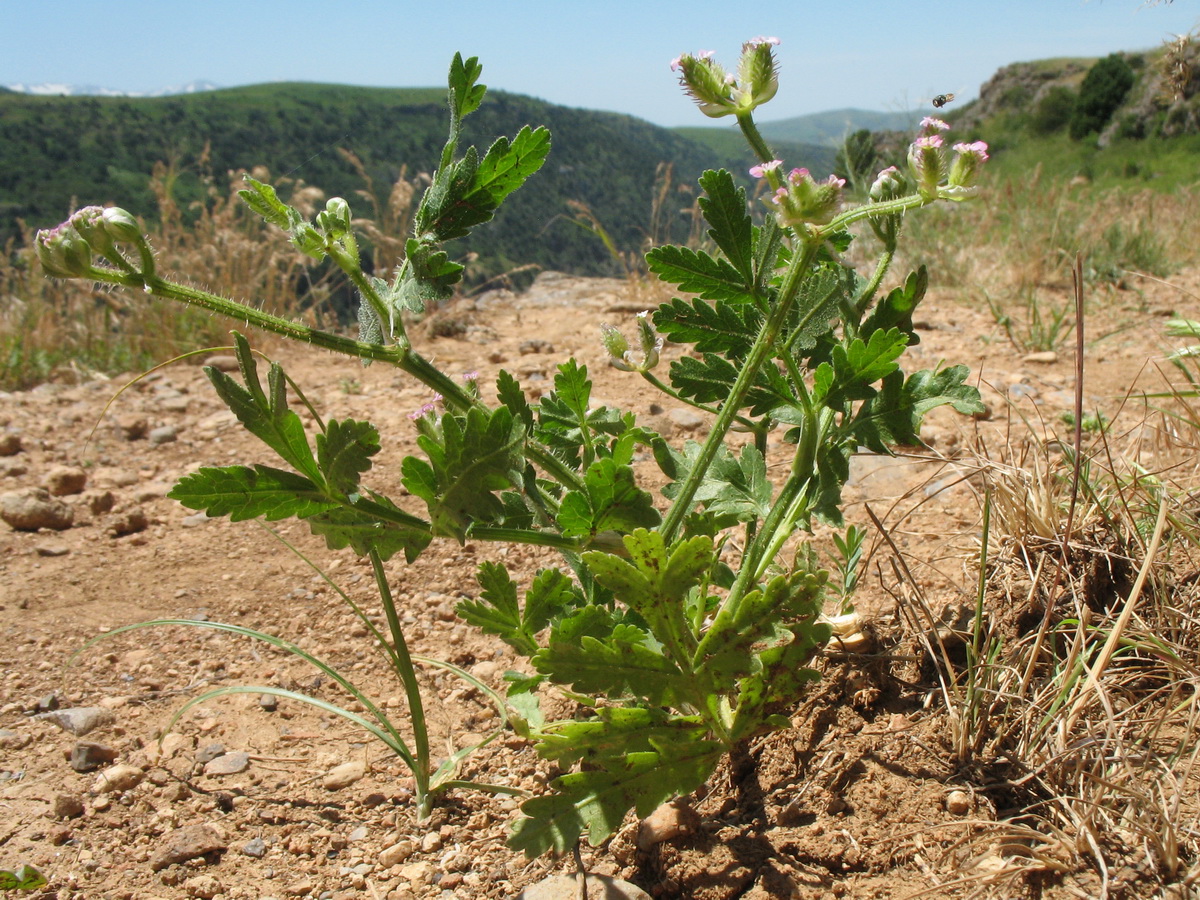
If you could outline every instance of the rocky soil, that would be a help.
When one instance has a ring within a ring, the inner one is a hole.
[[[192,513],[164,496],[177,478],[199,466],[271,461],[216,398],[199,368],[181,364],[153,373],[117,395],[125,379],[89,378],[0,397],[0,622],[0,869],[33,864],[51,880],[41,898],[373,899],[510,897],[550,874],[574,872],[572,861],[526,860],[503,846],[515,799],[454,792],[426,824],[413,820],[411,779],[387,750],[330,713],[251,692],[202,702],[171,723],[175,710],[207,689],[242,684],[286,687],[337,703],[348,701],[316,671],[270,645],[194,626],[156,627],[87,643],[124,625],[161,617],[241,624],[279,635],[328,660],[405,721],[403,693],[330,584],[265,528]],[[1002,851],[972,837],[1003,811],[1003,798],[975,790],[946,760],[940,702],[919,684],[910,641],[895,646],[895,657],[828,655],[825,681],[793,716],[794,729],[772,736],[718,772],[707,788],[644,826],[631,820],[608,846],[582,852],[590,872],[627,878],[655,896],[724,900],[731,898],[964,896],[956,878],[995,863]],[[979,530],[977,452],[1013,446],[1027,430],[1064,429],[1058,417],[1073,403],[1074,371],[1069,352],[1029,359],[1009,344],[981,305],[936,295],[925,303],[916,363],[967,362],[975,368],[992,414],[982,422],[939,409],[923,434],[931,447],[893,459],[857,458],[848,519],[869,527],[864,502],[884,520],[934,603],[953,606],[972,594]],[[485,386],[505,367],[533,391],[550,389],[555,365],[572,354],[589,366],[597,400],[624,404],[672,439],[703,438],[705,417],[667,407],[635,377],[608,368],[596,336],[601,320],[621,324],[655,301],[618,282],[546,274],[523,296],[497,292],[449,307],[420,328],[422,349],[450,372],[478,371]],[[474,567],[489,557],[527,573],[551,558],[543,552],[466,543],[434,545],[416,564],[389,567],[413,652],[454,662],[497,687],[514,660],[502,643],[476,634],[454,617],[456,599],[475,593]],[[425,390],[381,366],[265,343],[324,416],[370,418],[385,437],[371,483],[398,496],[400,458],[415,449],[408,413],[430,399]],[[1116,410],[1147,358],[1162,354],[1161,315],[1181,305],[1178,293],[1110,296],[1102,314],[1131,327],[1088,345],[1087,407]],[[485,697],[433,668],[423,672],[437,746],[443,752],[488,738],[498,719]],[[540,791],[548,775],[530,747],[509,732],[465,760],[461,776]],[[370,570],[346,551],[332,552],[296,524],[274,527],[376,617]],[[861,602],[881,636],[897,634],[889,551],[873,538]],[[1087,896],[1095,875],[1083,869],[1033,890],[1027,885],[1004,896]]]

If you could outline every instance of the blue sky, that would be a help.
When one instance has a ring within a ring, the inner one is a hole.
[[[567,105],[626,112],[666,126],[710,124],[681,94],[667,64],[682,51],[715,50],[718,59],[732,66],[743,40],[764,34],[780,37],[781,91],[759,117],[764,121],[842,107],[894,110],[922,107],[934,94],[953,91],[970,98],[1002,64],[1058,56],[1097,56],[1120,50],[1147,49],[1200,23],[1200,4],[1193,0],[1146,7],[1141,0],[844,0],[840,2],[712,0],[557,0],[465,0],[369,2],[365,0],[90,0],[0,0],[0,84],[55,82],[144,91],[205,79],[226,87],[284,79],[382,86],[441,86],[454,51],[480,57],[487,85]]]

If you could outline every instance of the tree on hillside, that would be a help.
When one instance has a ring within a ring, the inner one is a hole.
[[[1120,54],[1112,54],[1095,63],[1084,78],[1070,123],[1070,135],[1073,139],[1078,140],[1093,132],[1099,132],[1108,122],[1134,83],[1135,77],[1132,69]]]

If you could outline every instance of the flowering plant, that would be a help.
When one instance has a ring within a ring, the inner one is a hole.
[[[526,129],[480,154],[457,149],[462,121],[484,98],[477,62],[456,57],[450,72],[451,132],[392,283],[361,272],[348,205],[336,198],[311,223],[253,179],[242,196],[307,253],[335,260],[361,293],[359,341],[307,328],[163,278],[131,216],[118,210],[83,210],[57,229],[39,234],[39,252],[47,273],[119,284],[212,309],[318,346],[395,366],[439,393],[445,410],[421,409],[414,417],[421,452],[402,461],[403,484],[424,509],[408,510],[365,483],[380,436],[368,421],[320,421],[312,442],[288,404],[285,375],[275,363],[264,390],[245,339],[237,337],[242,382],[210,369],[214,387],[234,412],[286,464],[204,468],[184,478],[170,494],[189,507],[237,519],[299,517],[334,548],[349,547],[371,559],[384,599],[390,597],[381,564],[397,553],[414,560],[434,539],[521,542],[557,548],[564,565],[538,570],[524,594],[503,564],[481,564],[478,596],[459,603],[458,614],[529,660],[530,675],[509,674],[509,720],[563,771],[548,794],[525,800],[511,842],[531,855],[607,838],[632,808],[640,815],[703,784],[725,754],[755,735],[789,725],[785,713],[819,673],[809,665],[832,632],[822,613],[828,577],[801,536],[819,519],[841,526],[841,496],[853,451],[917,443],[924,413],[946,403],[967,414],[982,408],[964,365],[905,374],[900,360],[918,339],[912,317],[928,286],[923,267],[883,293],[905,213],[938,200],[968,197],[987,153],[983,144],[959,145],[948,162],[937,120],[925,120],[904,173],[893,167],[881,172],[866,203],[844,209],[840,179],[815,180],[804,168],[784,171],[753,125],[753,110],[776,93],[775,38],[746,43],[736,75],[727,73],[708,54],[684,55],[673,63],[686,89],[709,116],[733,115],[761,161],[750,173],[767,184],[765,219],[757,225],[745,191],[728,171],[708,171],[700,179],[711,252],[667,245],[648,252],[647,266],[681,295],[637,320],[636,350],[615,326],[601,336],[614,364],[711,417],[707,439],[675,446],[622,410],[592,404],[589,372],[573,359],[559,365],[552,392],[532,404],[512,374],[500,372],[491,404],[474,378],[464,383],[441,372],[413,348],[400,314],[448,296],[463,273],[441,246],[489,220],[502,201],[540,167],[550,147],[545,129]],[[883,243],[880,261],[867,279],[841,261],[855,224],[866,222]],[[547,684],[566,690],[583,713],[547,722],[537,700]],[[639,484],[633,461],[638,447],[649,450],[668,482],[658,498]],[[861,533],[852,527],[838,545],[847,549],[839,590],[851,590]],[[395,615],[377,641],[412,668]],[[690,350],[670,363],[666,382],[656,375],[665,338]],[[767,436],[781,428],[787,453],[779,459]],[[736,455],[726,441],[734,428],[748,436]]]

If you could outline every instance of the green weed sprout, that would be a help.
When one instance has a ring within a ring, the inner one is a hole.
[[[15,870],[8,870],[0,869],[0,891],[32,891],[44,887],[49,881],[34,867],[27,865],[21,865]]]
[[[553,391],[533,404],[512,374],[500,372],[492,404],[476,386],[445,375],[412,348],[401,314],[449,296],[462,275],[442,246],[488,221],[505,198],[539,168],[551,147],[545,129],[526,129],[480,153],[458,150],[461,123],[484,99],[477,61],[456,56],[450,71],[450,135],[391,284],[362,273],[347,203],[335,198],[311,223],[256,181],[243,193],[248,203],[312,256],[333,258],[361,293],[359,341],[297,325],[159,276],[146,241],[121,210],[84,210],[37,241],[47,273],[117,284],[190,303],[335,351],[395,366],[440,394],[445,406],[414,411],[420,453],[402,461],[402,480],[418,513],[365,485],[380,438],[369,422],[317,420],[313,441],[288,405],[287,377],[276,363],[262,386],[245,339],[237,337],[242,380],[207,372],[222,400],[285,464],[204,468],[182,479],[170,495],[188,507],[236,519],[301,519],[333,548],[350,547],[370,560],[385,598],[384,560],[401,553],[411,562],[435,539],[525,543],[556,548],[564,565],[539,570],[524,593],[500,562],[479,565],[479,593],[456,607],[462,619],[509,644],[535,674],[508,676],[509,720],[561,772],[547,793],[524,801],[509,843],[531,855],[568,851],[585,835],[595,845],[609,837],[631,809],[640,815],[703,784],[725,755],[751,738],[790,725],[786,713],[820,674],[809,665],[831,635],[821,615],[827,591],[845,607],[861,542],[857,531],[846,534],[839,584],[831,590],[804,537],[817,519],[843,527],[841,495],[852,451],[918,443],[922,417],[944,403],[966,414],[983,410],[965,365],[904,373],[901,358],[918,339],[912,319],[929,281],[923,268],[882,293],[906,213],[938,201],[972,197],[987,148],[981,143],[944,146],[945,122],[924,120],[904,172],[892,166],[878,175],[865,203],[845,208],[841,180],[783,168],[754,127],[753,111],[777,92],[774,38],[745,43],[736,73],[727,73],[707,54],[682,56],[672,65],[707,116],[733,115],[760,161],[749,173],[764,185],[766,216],[757,225],[746,192],[728,171],[708,171],[699,179],[712,252],[665,245],[647,253],[647,268],[681,294],[638,320],[633,342],[612,326],[601,336],[615,366],[711,416],[707,440],[673,446],[626,411],[592,404],[590,374],[572,358],[558,367]],[[884,249],[866,279],[841,261],[858,223],[872,227]],[[640,486],[633,464],[638,449],[647,450],[669,482],[658,497]],[[565,691],[582,713],[548,722],[538,699],[551,686]],[[778,486],[768,478],[768,435],[779,428],[789,448]],[[379,640],[389,646],[407,686],[416,681],[398,624]],[[664,337],[689,349],[658,376]],[[738,454],[726,442],[735,426],[750,437]]]

